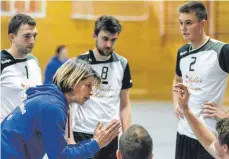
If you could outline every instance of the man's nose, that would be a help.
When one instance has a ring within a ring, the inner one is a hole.
[[[32,36],[30,40],[30,43],[35,44],[36,40],[35,37]]]
[[[90,96],[92,96],[94,91],[93,90],[92,88],[89,93]]]
[[[107,41],[106,45],[108,48],[112,48],[113,44],[111,41]]]
[[[181,25],[181,29],[182,31],[186,31],[187,30],[186,25],[182,24],[184,25]]]

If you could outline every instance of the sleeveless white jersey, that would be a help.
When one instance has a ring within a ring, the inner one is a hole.
[[[15,59],[10,53],[5,50],[4,50],[2,51],[1,52],[1,71],[0,80],[1,92],[0,96],[1,102],[1,119],[4,119],[13,109],[19,105],[20,105],[22,100],[25,99],[25,92],[28,87],[42,84],[41,79],[41,71],[38,63],[34,56],[30,54],[25,58],[23,59]]]
[[[72,112],[73,116],[73,132],[80,132],[84,133],[93,134],[94,130],[100,120],[104,125],[111,121],[112,119],[119,118],[120,100],[120,90],[125,89],[132,87],[132,83],[130,73],[128,62],[125,58],[120,56],[113,52],[110,59],[106,61],[96,61],[93,51],[90,51],[86,53],[79,56],[80,59],[87,61],[98,74],[101,75],[102,83],[97,91],[90,98],[83,106],[75,104],[74,103]]]
[[[201,113],[201,107],[207,102],[213,102],[221,106],[223,101],[223,97],[224,97],[229,69],[229,45],[213,39],[209,39],[204,45],[197,49],[191,51],[191,45],[187,44],[180,48],[178,52],[176,70],[176,74],[182,77],[183,83],[189,88],[191,95],[189,101],[189,106],[191,110],[211,131],[215,131],[216,121],[214,118],[208,118],[204,119]],[[196,138],[186,119],[180,119],[178,125],[178,131],[181,135],[185,135],[192,138],[196,139]]]

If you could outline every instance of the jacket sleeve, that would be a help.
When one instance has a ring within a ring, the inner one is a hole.
[[[65,127],[67,119],[66,113],[64,111],[59,104],[55,104],[57,105],[50,105],[43,109],[43,110],[40,117],[41,131],[43,140],[47,154],[50,159],[67,159],[65,158],[71,159],[75,158],[80,159],[88,158],[93,156],[96,152],[98,152],[100,148],[95,140],[90,140],[74,145],[67,145],[67,143],[65,139]]]

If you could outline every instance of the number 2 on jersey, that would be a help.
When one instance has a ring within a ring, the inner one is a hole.
[[[192,67],[196,62],[197,57],[191,57],[191,59],[193,59],[191,63],[190,62],[189,71],[194,71],[194,69]]]

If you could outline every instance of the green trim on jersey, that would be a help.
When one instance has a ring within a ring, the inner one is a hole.
[[[36,57],[31,53],[30,53],[26,56],[27,60],[29,60],[34,59],[37,63],[40,68],[40,64],[38,58]]]

